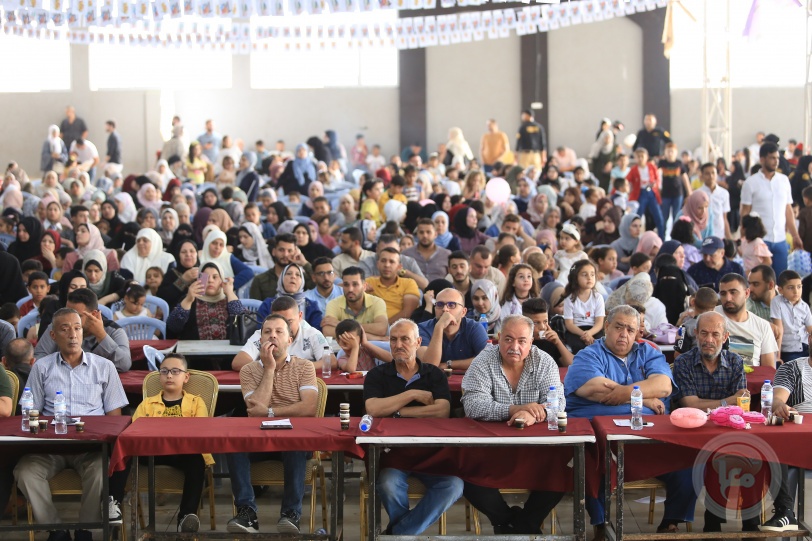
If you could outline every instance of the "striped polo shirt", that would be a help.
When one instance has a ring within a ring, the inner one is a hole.
[[[318,392],[314,363],[296,356],[288,356],[283,363],[277,363],[277,367],[274,373],[274,381],[270,406],[272,408],[288,406],[301,401],[301,392],[308,390]],[[242,367],[240,371],[240,382],[243,395],[245,399],[251,396],[263,380],[264,375],[264,367],[260,359]]]

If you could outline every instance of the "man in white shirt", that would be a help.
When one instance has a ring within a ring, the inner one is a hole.
[[[92,182],[94,180],[96,167],[100,161],[98,150],[93,143],[85,139],[79,138],[72,142],[68,153],[77,154],[77,159],[80,169],[87,172]]]
[[[769,323],[746,310],[746,302],[750,292],[748,282],[743,276],[731,272],[721,279],[718,295],[723,305],[717,306],[716,311],[724,315],[727,320],[727,325],[730,336],[730,351],[738,354],[743,360],[745,365],[756,366],[776,366],[776,357],[778,350],[778,346]]]
[[[768,142],[761,146],[760,155],[761,170],[748,178],[743,185],[741,195],[741,217],[743,218],[753,212],[757,212],[761,218],[767,232],[764,240],[773,255],[773,267],[777,276],[787,268],[788,246],[785,233],[789,232],[793,240],[794,249],[803,250],[803,244],[796,227],[792,205],[791,187],[787,176],[777,172],[779,154],[777,145]]]
[[[271,304],[271,313],[280,315],[287,321],[294,339],[289,348],[290,355],[317,363],[317,368],[321,368],[325,358],[330,358],[333,369],[337,367],[337,362],[324,335],[303,320],[303,314],[292,297],[280,296]],[[251,336],[241,350],[232,361],[232,370],[239,372],[242,367],[260,358],[261,327]]]
[[[750,160],[751,166],[754,164],[759,154],[760,148],[764,141],[765,134],[762,130],[756,133],[755,140],[757,141],[747,147],[750,152]],[[745,175],[749,175],[749,171],[745,171]]]
[[[729,192],[717,184],[717,174],[715,165],[712,163],[706,163],[702,165],[700,175],[703,185],[699,190],[704,192],[709,196],[711,211],[711,217],[713,221],[713,236],[720,237],[728,239],[732,238],[727,214],[731,211]]]

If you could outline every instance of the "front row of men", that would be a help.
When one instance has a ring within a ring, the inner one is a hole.
[[[673,375],[660,350],[639,339],[640,314],[625,304],[610,311],[605,323],[605,338],[582,350],[569,368],[563,385],[568,416],[590,418],[597,415],[629,416],[632,385],[639,385],[644,393],[644,414],[665,414],[671,398],[683,405],[705,408],[736,401],[746,387],[741,358],[721,348],[728,336],[725,318],[711,311],[698,317],[697,347],[677,359]],[[534,345],[533,320],[518,314],[504,320],[498,347],[486,347],[471,363],[462,382],[465,416],[478,420],[512,423],[521,417],[527,425],[545,422],[548,388],[562,388],[556,363]],[[451,475],[432,475],[383,467],[377,487],[390,521],[386,532],[397,535],[419,535],[463,495],[490,520],[496,534],[539,534],[542,521],[563,497],[559,491],[532,491],[523,507],[509,507],[496,488],[480,486]],[[52,416],[56,390],[66,394],[70,416],[119,415],[127,400],[112,362],[82,350],[82,321],[79,313],[69,307],[55,313],[51,334],[58,351],[34,363],[27,383],[34,395],[34,407]],[[365,409],[374,417],[444,418],[451,414],[451,399],[447,379],[440,369],[417,358],[423,344],[417,324],[403,318],[393,323],[388,334],[392,361],[369,370],[364,386]],[[289,353],[294,340],[289,318],[274,313],[265,319],[259,332],[258,359],[241,367],[240,381],[248,417],[293,417],[317,415],[318,393],[314,363]],[[101,520],[102,458],[98,452],[75,455],[28,455],[20,459],[14,470],[18,485],[32,504],[37,523],[60,523],[47,481],[67,466],[74,468],[82,476],[83,494],[79,520],[91,522]],[[250,474],[251,461],[273,459],[283,462],[285,482],[278,528],[280,533],[299,533],[305,473],[309,452],[291,452],[226,455],[237,514],[228,524],[228,532],[259,532],[257,509]],[[208,416],[204,403],[182,389],[189,377],[185,358],[170,354],[161,366],[162,395],[146,398],[133,416]],[[812,385],[809,360],[804,358],[781,365],[775,379],[774,413],[788,418],[790,408],[812,412],[812,398],[803,392]],[[210,455],[163,457],[163,462],[183,469],[186,479],[178,520],[179,531],[196,531],[200,522],[195,514],[200,500],[205,465],[211,463]],[[683,470],[660,476],[666,485],[665,513],[657,532],[677,532],[679,523],[692,522],[696,498],[689,471]],[[775,516],[759,528],[771,531],[797,530],[793,501],[798,479],[791,468],[782,467],[782,483],[775,499]],[[123,497],[127,471],[111,476],[110,522],[122,520],[118,504]],[[604,505],[602,487],[597,498],[588,497],[586,505],[599,540],[603,538]],[[407,495],[409,475],[425,484],[425,496],[411,509]],[[720,531],[723,519],[706,510],[705,531]],[[71,540],[68,530],[54,530],[48,541]],[[758,520],[745,516],[744,530],[758,529]],[[74,540],[92,539],[90,531],[76,530]],[[0,368],[0,397],[4,396],[4,374]]]

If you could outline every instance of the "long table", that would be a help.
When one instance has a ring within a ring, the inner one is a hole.
[[[109,447],[130,423],[130,418],[125,416],[82,416],[85,423],[85,432],[79,433],[72,427],[68,427],[68,434],[56,434],[54,425],[50,424],[47,431],[38,434],[24,433],[21,429],[22,416],[15,416],[0,419],[0,442],[3,446],[2,458],[1,462],[14,459],[15,454],[19,456],[36,453],[76,453],[86,449],[100,449],[104,471],[108,468]],[[107,505],[102,505],[102,521],[89,523],[71,522],[52,524],[26,524],[14,526],[0,525],[0,532],[69,529],[102,529],[104,539],[110,539],[110,525]],[[109,494],[109,478],[103,475],[102,502],[107,502]],[[10,446],[17,447],[17,454],[11,450]],[[53,417],[40,417],[50,422]]]
[[[603,462],[606,531],[608,539],[619,541],[625,539],[632,541],[661,538],[656,534],[624,534],[624,481],[640,480],[688,468],[704,467],[711,458],[722,456],[740,457],[762,465],[775,461],[803,469],[812,469],[812,456],[807,449],[812,438],[812,423],[808,422],[801,425],[789,424],[779,427],[760,424],[752,425],[750,430],[738,430],[717,426],[709,421],[706,425],[695,429],[684,429],[674,426],[667,416],[644,416],[644,421],[654,423],[653,427],[646,427],[641,431],[633,431],[629,428],[616,426],[614,420],[618,416],[594,417],[592,421]],[[802,470],[798,487],[798,507],[799,531],[775,533],[764,532],[728,533],[711,532],[706,534],[695,532],[667,536],[674,538],[784,537],[806,535],[812,531],[804,521],[804,476]],[[617,475],[617,507],[614,527],[611,522],[612,473]],[[613,473],[612,445],[616,446],[616,466]],[[656,445],[654,452],[649,445]],[[654,455],[658,460],[651,460]]]
[[[116,442],[110,464],[110,472],[123,469],[126,460],[132,458],[133,486],[138,486],[138,457],[207,453],[268,452],[301,450],[332,452],[331,526],[330,537],[333,541],[341,539],[343,531],[343,496],[344,452],[363,459],[364,451],[356,442],[350,431],[341,431],[338,418],[291,418],[293,429],[269,431],[259,429],[262,418],[215,417],[211,418],[139,418],[119,436]],[[156,532],[155,509],[155,486],[153,462],[150,461],[148,485],[149,489],[149,523],[144,537],[174,539],[179,536],[175,533],[160,534]],[[134,510],[131,519],[135,539],[139,539],[137,518]],[[208,534],[201,532],[195,534],[195,538],[205,538]],[[229,534],[226,538],[239,538],[240,535]],[[223,537],[221,532],[210,537]],[[351,420],[355,426],[358,422],[358,418]]]
[[[571,419],[565,434],[548,430],[545,422],[520,430],[501,423],[488,423],[464,419],[431,419],[430,423],[420,419],[375,419],[371,431],[362,434],[354,425],[351,431],[357,435],[356,442],[367,446],[370,514],[368,540],[373,541],[396,537],[381,535],[381,502],[377,487],[378,470],[383,466],[433,474],[456,475],[467,481],[495,488],[524,488],[532,490],[574,490],[573,507],[573,536],[556,536],[557,539],[584,541],[584,445],[596,442],[593,431],[587,419]],[[381,461],[380,448],[399,448],[388,453],[385,460]],[[395,536],[399,539],[424,539],[426,536]],[[571,484],[567,479],[567,467],[572,463]],[[404,448],[426,448],[415,454]],[[540,452],[526,453],[526,447],[533,447]],[[477,536],[462,536],[456,538],[472,540]]]

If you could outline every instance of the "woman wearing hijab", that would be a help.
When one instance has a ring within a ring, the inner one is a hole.
[[[176,194],[180,194],[182,190],[182,184],[180,180],[174,177],[168,180],[162,199],[166,202],[172,202],[173,198]]]
[[[227,212],[223,209],[214,209],[210,214],[207,221],[207,225],[212,224],[216,225],[219,229],[227,234],[234,228],[234,222]]]
[[[603,220],[603,227],[597,232],[592,241],[592,246],[606,245],[610,245],[615,241],[620,238],[620,227],[623,215],[622,208],[613,206],[606,211]]]
[[[129,250],[135,246],[137,235],[141,228],[136,222],[129,222],[124,224],[116,236],[112,238],[106,247],[112,249],[118,249]]]
[[[314,241],[312,235],[309,225],[299,223],[293,228],[293,233],[296,239],[296,243],[302,253],[307,261],[312,262],[319,257],[326,257],[332,259],[335,255],[330,249],[325,246]]]
[[[537,193],[535,197],[531,200],[526,212],[522,216],[529,221],[534,227],[538,227],[543,221],[544,216],[549,207],[548,199],[546,193]]]
[[[190,285],[198,279],[199,273],[198,246],[191,237],[176,237],[173,241],[173,246],[171,252],[176,262],[166,273],[161,284],[158,289],[158,296],[167,302],[171,310],[180,302],[187,293]],[[179,241],[174,244],[174,240]]]
[[[326,130],[324,140],[325,145],[330,155],[330,161],[322,160],[329,165],[331,161],[338,161],[339,163],[342,174],[346,175],[348,170],[347,161],[347,153],[345,148],[339,141],[338,135],[335,130]]]
[[[608,210],[614,206],[609,198],[600,198],[596,204],[596,211],[595,215],[585,220],[584,227],[584,232],[582,235],[582,243],[586,245],[590,244],[603,227],[604,218]]]
[[[170,246],[174,233],[177,229],[179,224],[178,214],[173,208],[166,208],[161,213],[161,227],[159,234],[162,240],[164,247],[167,248]]]
[[[43,266],[43,272],[50,275],[56,264],[56,254],[61,247],[61,237],[57,231],[47,230],[43,232],[40,241],[40,255],[32,258],[41,262]]]
[[[227,333],[228,319],[243,312],[243,307],[235,292],[234,282],[233,278],[223,278],[223,272],[215,262],[210,262],[203,265],[200,272],[209,275],[206,286],[199,280],[194,280],[181,301],[171,310],[167,323],[167,338],[187,340],[224,340],[228,338]]]
[[[68,150],[63,139],[60,136],[60,128],[54,124],[48,127],[48,134],[46,139],[43,144],[41,153],[40,169],[44,174],[52,170],[60,174],[64,171],[64,166],[68,159]]]
[[[113,201],[107,200],[101,204],[101,217],[108,222],[110,228],[109,233],[110,237],[113,237],[120,232],[123,225],[118,215],[118,209],[116,203]]]
[[[459,239],[454,236],[449,230],[450,222],[449,218],[446,212],[439,210],[434,212],[431,216],[432,221],[434,222],[437,235],[435,240],[435,244],[441,247],[449,250],[453,252],[461,249]]]
[[[641,235],[635,253],[644,253],[650,257],[652,261],[653,261],[663,244],[662,240],[655,231],[647,231]]]
[[[152,267],[157,267],[161,269],[164,274],[168,271],[170,264],[174,263],[174,258],[169,254],[163,251],[163,243],[158,233],[151,229],[141,229],[136,236],[136,246],[128,251],[122,259],[121,266],[122,270],[129,271],[135,281],[143,285],[146,279],[146,271]]]
[[[690,219],[693,226],[694,245],[699,249],[703,240],[709,236],[713,236],[717,233],[713,229],[713,219],[711,219],[711,208],[709,205],[709,198],[706,192],[697,190],[687,197],[683,206],[682,215]]]
[[[216,209],[221,208],[219,196],[218,191],[214,188],[207,188],[203,193],[201,199],[201,208],[206,207],[212,210]]]
[[[623,216],[619,229],[620,237],[610,245],[616,251],[618,260],[617,265],[617,269],[625,273],[630,270],[629,259],[638,246],[641,227],[640,216],[631,213]]]
[[[321,162],[327,165],[334,159],[333,155],[320,138],[316,136],[312,136],[306,140],[306,144],[312,152],[314,158],[316,162]],[[340,155],[334,158],[339,159]]]
[[[142,208],[146,208],[158,211],[161,209],[163,203],[161,194],[155,186],[151,183],[144,183],[138,191],[135,197]]]
[[[237,290],[253,278],[253,273],[250,268],[243,263],[235,256],[227,251],[227,238],[225,233],[213,226],[206,236],[199,258],[201,265],[211,262],[217,263],[223,278],[234,278],[234,285]]]
[[[248,151],[243,153],[239,162],[239,168],[236,175],[235,184],[247,195],[248,201],[253,202],[257,200],[261,178],[255,169],[257,162],[257,155],[253,152]]]
[[[454,217],[454,231],[458,238],[460,245],[460,249],[469,255],[474,247],[485,243],[489,238],[477,229],[478,220],[476,210],[470,207],[464,207],[457,212]]]
[[[446,144],[446,153],[443,162],[445,166],[458,165],[463,169],[475,158],[469,144],[464,138],[461,128],[454,127],[449,130],[449,140]]]
[[[321,310],[315,302],[305,298],[304,288],[306,275],[303,268],[295,263],[291,263],[284,267],[278,278],[277,287],[277,296],[265,299],[257,312],[257,316],[260,321],[264,320],[271,312],[271,306],[274,300],[281,296],[292,297],[299,307],[299,311],[303,313],[306,322],[313,327],[319,329],[323,314]]]
[[[121,299],[126,282],[125,278],[115,271],[108,272],[107,258],[104,252],[95,249],[87,251],[82,260],[82,269],[87,279],[87,287],[95,293],[98,299],[99,304],[108,305]]]
[[[135,219],[137,214],[137,210],[130,194],[125,192],[120,192],[114,196],[118,206],[118,215],[120,220],[124,223],[133,222]]]
[[[169,247],[168,247],[167,251],[177,258],[177,254],[180,244],[186,240],[194,240],[194,232],[192,226],[188,224],[180,224],[176,229]],[[200,246],[196,243],[195,241],[195,246]]]
[[[665,307],[667,321],[671,324],[676,326],[681,313],[686,309],[686,300],[690,294],[690,288],[685,278],[687,275],[678,267],[674,265],[665,265],[658,270],[657,277],[657,282],[653,290],[653,297],[661,300]]]
[[[97,250],[102,251],[105,255],[107,263],[107,270],[112,271],[117,271],[120,267],[115,250],[106,249],[100,231],[95,225],[87,223],[82,223],[77,225],[74,233],[75,239],[76,251],[66,254],[62,268],[63,272],[73,269],[76,263],[79,259],[83,259],[86,254],[92,250]]]
[[[489,280],[482,279],[480,280],[474,280],[471,284],[471,297],[474,308],[473,315],[473,319],[478,322],[483,314],[487,317],[488,324],[487,334],[496,334],[500,332],[501,328],[501,307],[499,301],[498,289],[494,283]]]
[[[194,216],[193,224],[194,236],[194,240],[201,246],[203,242],[203,230],[209,223],[209,218],[213,210],[207,207],[201,207]]]
[[[64,273],[58,282],[58,300],[46,298],[40,306],[40,321],[38,333],[38,338],[41,338],[51,323],[55,312],[61,308],[66,307],[67,299],[69,293],[78,289],[83,289],[88,287],[88,282],[84,273],[78,270],[71,270]]]
[[[294,159],[288,162],[278,181],[278,185],[284,192],[287,195],[294,191],[303,194],[307,193],[310,184],[318,179],[316,165],[313,160],[309,155],[307,145],[300,144],[296,146]]]
[[[375,251],[375,247],[377,240],[377,226],[373,220],[361,220],[359,227],[362,233],[362,243],[361,245],[364,250]]]
[[[239,236],[240,246],[235,248],[234,255],[239,259],[247,264],[263,267],[270,270],[274,265],[273,260],[269,252],[267,244],[258,226],[252,222],[244,222],[239,229]]]
[[[41,223],[35,217],[24,217],[17,227],[16,241],[12,242],[8,249],[8,253],[16,257],[20,263],[27,260],[41,256],[40,242],[42,235],[43,228]]]
[[[446,289],[453,289],[453,284],[445,279],[435,279],[428,283],[425,289],[422,301],[419,307],[414,310],[410,317],[411,320],[418,324],[435,318],[434,299],[438,293]]]
[[[300,216],[311,217],[314,213],[314,200],[318,197],[324,196],[324,184],[320,181],[312,181],[308,188],[307,199],[304,200],[299,213]]]

